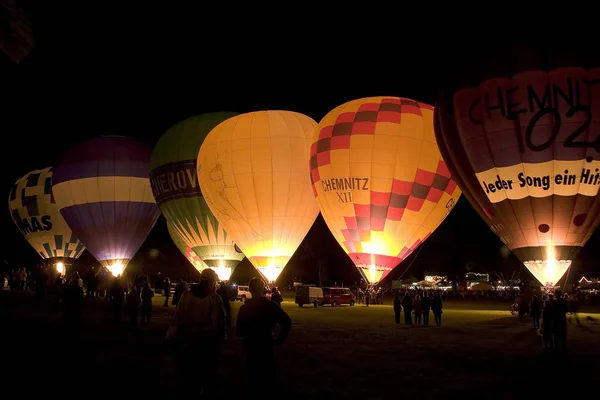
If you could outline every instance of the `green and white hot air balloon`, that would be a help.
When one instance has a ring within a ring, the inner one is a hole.
[[[187,119],[169,129],[159,140],[153,151],[150,162],[150,176],[153,194],[160,209],[170,227],[176,231],[187,247],[191,248],[206,265],[215,270],[223,281],[229,280],[232,271],[245,256],[235,244],[210,210],[202,194],[197,177],[196,163],[200,146],[209,132],[218,124],[238,114],[222,112],[198,115]]]

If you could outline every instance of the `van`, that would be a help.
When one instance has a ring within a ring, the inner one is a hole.
[[[354,307],[355,301],[355,297],[349,288],[332,287],[322,288],[323,292],[323,300],[321,305],[328,304],[334,307],[338,305],[346,304]]]
[[[306,304],[312,304],[315,308],[319,306],[323,300],[323,290],[320,288],[312,286],[300,286],[296,288],[295,302],[299,307],[303,307]]]
[[[240,300],[240,301],[244,302],[248,299],[249,299],[253,298],[249,290],[249,286],[239,286],[238,285],[237,290],[236,300]]]

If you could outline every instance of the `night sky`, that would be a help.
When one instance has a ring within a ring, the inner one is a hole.
[[[449,71],[458,69],[476,55],[454,57],[449,37],[433,41],[424,33],[411,33],[410,38],[397,32],[394,40],[383,31],[367,36],[342,32],[308,32],[309,20],[297,26],[283,21],[274,25],[255,24],[231,29],[232,21],[214,21],[201,10],[172,11],[163,6],[145,10],[62,10],[54,3],[30,9],[36,36],[36,49],[18,65],[0,53],[0,90],[2,146],[2,183],[6,196],[15,181],[30,170],[50,166],[73,143],[98,135],[130,135],[152,146],[165,130],[182,119],[205,112],[222,111],[246,112],[267,109],[280,109],[301,112],[318,121],[330,110],[347,101],[363,97],[384,95],[406,97],[433,104],[442,81]],[[501,271],[509,275],[514,271],[528,274],[515,256],[503,257],[501,242],[481,220],[465,199],[461,199],[448,218],[424,245],[390,275],[397,279],[407,266],[412,265],[406,275],[422,276],[425,271],[456,275],[468,268],[478,271]],[[327,267],[324,280],[351,282],[360,278],[358,273],[319,217],[304,242]],[[171,243],[162,216],[139,253],[144,262],[168,266],[187,262]],[[41,261],[18,231],[6,211],[2,213],[2,257],[14,266]],[[575,262],[571,274],[573,278],[600,273],[595,261],[600,237],[596,233]],[[296,276],[315,281],[316,260],[298,255],[284,272],[284,279]],[[93,263],[93,258],[85,253],[81,263]],[[160,257],[150,257],[151,249],[158,249]]]

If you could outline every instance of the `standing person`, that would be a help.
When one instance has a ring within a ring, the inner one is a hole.
[[[555,349],[564,351],[566,350],[567,330],[567,321],[568,303],[561,291],[557,290],[555,293],[555,300],[553,306],[553,325],[554,347]]]
[[[420,325],[422,320],[422,312],[423,312],[421,299],[420,295],[416,294],[414,302],[413,300],[413,307],[415,319],[415,324]]]
[[[152,298],[154,297],[154,293],[150,286],[149,282],[146,281],[141,292],[141,302],[142,322],[150,323],[151,319],[152,311]]]
[[[287,337],[291,328],[291,320],[287,313],[278,305],[263,296],[265,284],[260,278],[253,278],[248,285],[253,298],[247,300],[240,308],[237,319],[237,332],[243,339],[243,350],[245,357],[248,380],[251,388],[259,394],[263,390],[256,384],[263,380],[267,375],[270,382],[276,382],[277,369],[276,369],[274,344],[281,344]],[[275,340],[273,333],[278,325],[279,332]]]
[[[580,325],[580,321],[578,313],[579,313],[579,305],[580,307],[579,300],[577,294],[570,296],[568,294],[564,294],[565,298],[568,304],[568,311],[570,315],[568,317],[568,322],[571,323],[571,315],[573,316],[577,324]]]
[[[426,327],[428,325],[429,321],[431,305],[431,299],[429,296],[427,291],[423,291],[423,296],[421,300],[423,312],[423,323]]]
[[[277,287],[273,286],[271,289],[271,300],[277,304],[277,305],[281,306],[282,301],[283,303],[283,298],[280,292]]]
[[[531,317],[534,330],[535,329],[539,329],[540,327],[541,305],[540,301],[536,295],[533,295],[531,300],[529,304],[529,313]]]
[[[412,325],[412,312],[413,302],[411,297],[408,291],[407,291],[402,301],[402,306],[404,310],[405,320],[405,324],[408,325]]]
[[[231,299],[229,286],[224,281],[219,284],[219,286],[216,291],[221,299],[223,308],[225,315],[225,323],[228,328],[231,326]]]
[[[130,316],[130,323],[135,324],[137,323],[141,301],[141,294],[136,284],[133,284],[131,288],[126,297],[127,301],[127,305],[129,310]]]
[[[188,285],[182,278],[179,283],[175,286],[172,302],[173,306],[177,306],[180,299],[183,294],[188,288]]]
[[[77,271],[71,272],[71,277],[69,282],[62,285],[63,311],[63,315],[64,321],[69,329],[75,334],[78,330],[82,312],[84,295],[83,289],[79,284],[79,275]]]
[[[170,306],[169,305],[169,299],[171,295],[171,282],[169,277],[165,277],[164,281],[163,282],[163,288],[165,299],[163,306],[166,307]]]
[[[113,307],[113,318],[115,322],[119,322],[121,319],[123,304],[125,293],[120,277],[115,277],[109,292],[109,298],[112,303]]]
[[[443,304],[442,299],[439,293],[439,292],[436,291],[431,301],[431,309],[434,315],[434,318],[436,326],[439,327],[441,326],[442,315],[443,311]]]
[[[393,300],[393,309],[394,313],[395,321],[396,324],[400,324],[401,308],[401,295],[399,290],[396,290]]]
[[[542,315],[542,319],[540,329],[540,333],[542,337],[542,345],[545,350],[551,349],[553,346],[553,328],[554,330],[553,321],[553,302],[554,304],[553,294],[548,294],[543,304]]]
[[[225,322],[225,314],[221,297],[216,292],[217,274],[211,268],[207,268],[202,271],[200,284],[191,285],[190,290],[184,292],[180,298],[167,335],[167,340],[172,344],[173,360],[178,383],[183,395],[211,395],[216,378],[224,339],[226,331]]]

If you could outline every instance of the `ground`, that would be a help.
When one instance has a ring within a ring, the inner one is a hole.
[[[455,300],[445,302],[442,327],[394,325],[391,306],[299,308],[288,300],[283,305],[293,320],[293,330],[289,338],[279,350],[278,359],[284,391],[271,395],[267,375],[263,383],[266,396],[284,399],[380,399],[401,396],[416,398],[457,398],[474,395],[478,398],[522,398],[591,387],[599,372],[600,325],[588,325],[584,314],[581,326],[569,325],[568,354],[543,353],[539,337],[528,321],[520,322],[509,314],[506,303]],[[38,306],[31,294],[4,292],[0,294],[0,321],[2,329],[2,365],[12,371],[3,373],[4,388],[20,387],[24,394],[41,394],[59,390],[69,398],[77,395],[82,387],[90,387],[88,396],[139,394],[162,395],[173,390],[169,352],[164,340],[166,325],[173,310],[160,307],[163,297],[157,296],[154,323],[132,327],[126,322],[114,323],[105,301],[87,299],[82,331],[79,336],[64,331],[57,311],[50,305]],[[244,375],[240,340],[231,334],[225,347],[219,380],[222,398],[244,398]],[[233,307],[235,313],[240,306],[238,301]]]

